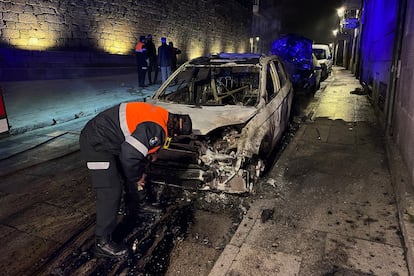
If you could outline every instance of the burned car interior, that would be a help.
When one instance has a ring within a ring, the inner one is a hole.
[[[148,176],[155,183],[168,183],[198,189],[240,194],[252,192],[254,184],[258,181],[265,168],[266,157],[272,149],[286,126],[292,98],[291,84],[282,68],[274,65],[282,63],[274,56],[265,56],[257,54],[227,54],[219,56],[201,57],[188,61],[175,71],[151,98],[150,102],[163,107],[172,112],[189,114],[193,122],[193,131],[191,135],[174,137],[168,146],[159,151],[157,161],[149,167]],[[284,86],[280,87],[281,82]]]
[[[192,66],[187,68],[167,87],[166,91],[161,100],[169,101],[181,104],[193,104],[197,106],[210,105],[233,105],[254,106],[257,102],[259,95],[258,91],[259,81],[259,69],[256,67],[243,65],[235,67],[206,67],[201,65],[196,67]]]

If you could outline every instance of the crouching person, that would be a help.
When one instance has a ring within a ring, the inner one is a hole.
[[[192,123],[189,115],[173,114],[160,107],[141,102],[129,102],[120,104],[102,112],[88,122],[83,129],[79,138],[81,152],[90,173],[92,184],[96,192],[96,218],[95,241],[95,255],[102,257],[111,257],[118,258],[128,255],[128,246],[115,242],[110,238],[117,225],[117,214],[119,209],[124,187],[123,183],[125,179],[125,202],[130,211],[139,212],[151,207],[145,205],[144,199],[145,171],[145,165],[164,144],[167,138],[179,135],[189,135],[192,130]]]

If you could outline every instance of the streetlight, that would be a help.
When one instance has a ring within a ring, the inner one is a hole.
[[[259,52],[260,47],[259,46],[259,42],[260,38],[261,37],[257,36],[255,38],[256,43],[255,41],[255,51],[258,52]]]
[[[337,11],[338,17],[342,18],[344,15],[345,11],[345,7],[341,7],[337,9]]]
[[[336,65],[337,65],[337,57],[338,47],[338,43],[337,36],[339,31],[338,29],[334,29],[333,31],[332,29],[332,32],[335,37],[334,42],[332,46],[333,54],[333,64]]]

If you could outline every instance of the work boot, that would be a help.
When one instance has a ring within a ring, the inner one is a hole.
[[[152,204],[147,201],[134,201],[129,204],[128,211],[128,217],[134,219],[142,219],[142,215],[146,216],[147,215],[158,215],[162,213],[163,209],[157,204]]]
[[[128,248],[123,244],[119,244],[114,242],[108,238],[98,237],[96,237],[95,242],[95,255],[98,257],[119,258],[120,258],[124,257],[128,255]]]
[[[160,214],[164,211],[163,210],[158,204],[152,204],[148,202],[144,201],[140,201],[137,208],[138,212],[145,214]]]
[[[125,194],[125,202],[128,208],[128,216],[133,219],[138,218],[136,219],[141,219],[140,215],[156,215],[161,214],[163,210],[157,205],[159,204],[153,204],[148,200],[146,191],[142,191],[138,191],[140,192],[135,191],[130,193]]]
[[[142,213],[143,214],[158,214],[162,213],[162,209],[160,207],[158,203],[151,203],[148,197],[147,189],[143,191],[141,191],[137,192],[137,201],[139,202],[135,202],[138,204],[137,208],[138,212]]]

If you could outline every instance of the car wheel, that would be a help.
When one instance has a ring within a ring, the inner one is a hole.
[[[261,143],[259,150],[259,157],[264,160],[270,159],[272,151],[271,147],[272,143],[271,139],[269,135],[265,135]]]

